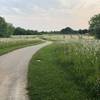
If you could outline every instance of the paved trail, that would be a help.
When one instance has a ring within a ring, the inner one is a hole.
[[[26,89],[27,79],[27,71],[29,62],[32,57],[32,55],[36,53],[37,51],[43,47],[44,47],[50,44],[52,42],[48,42],[46,43],[41,44],[34,46],[32,46],[28,47],[13,51],[13,52],[6,54],[2,56],[0,56],[0,100],[28,100],[28,98],[26,94],[27,93]]]

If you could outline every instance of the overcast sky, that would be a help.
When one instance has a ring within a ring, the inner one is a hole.
[[[0,16],[6,17],[4,18],[9,22],[13,24],[17,27],[18,26],[29,29],[38,30],[59,30],[65,27],[69,26],[75,29],[82,28],[88,28],[88,22],[91,16],[92,16],[99,13],[100,11],[100,0],[0,0]]]

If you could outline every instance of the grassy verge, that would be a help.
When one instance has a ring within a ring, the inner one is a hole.
[[[32,59],[29,66],[28,77],[28,92],[30,100],[100,100],[100,60],[99,62],[100,56],[100,49],[97,49],[89,45],[88,46],[78,43],[69,43],[65,45],[63,44],[54,44],[40,50]]]
[[[15,50],[16,49],[23,48],[24,47],[34,45],[42,42],[44,41],[38,40],[20,40],[16,41],[10,41],[4,42],[6,41],[0,42],[0,55],[2,55],[11,51]]]

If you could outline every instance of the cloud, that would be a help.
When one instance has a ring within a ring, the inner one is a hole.
[[[88,22],[91,16],[100,12],[100,8],[99,3],[100,5],[100,0],[0,0],[0,15],[5,17],[7,20],[8,21],[12,23],[16,26],[19,26],[27,28],[43,30],[58,30],[62,28],[67,26],[71,26],[73,28],[87,28],[88,26]]]
[[[59,1],[59,5],[62,7],[66,8],[67,9],[74,9],[77,5],[79,0],[57,0]]]

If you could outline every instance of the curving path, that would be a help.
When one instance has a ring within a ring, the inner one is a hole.
[[[27,71],[29,62],[32,57],[33,53],[34,54],[40,49],[50,44],[51,44],[51,42],[47,42],[45,43],[44,43],[37,45],[24,48],[16,50],[10,53],[6,54],[2,56],[0,56],[0,100],[28,100],[27,91],[26,92],[27,76]]]

